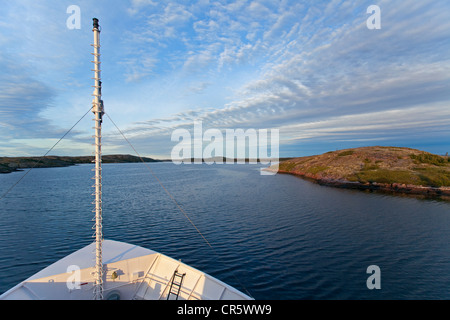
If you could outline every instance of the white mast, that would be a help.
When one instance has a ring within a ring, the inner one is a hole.
[[[100,44],[99,40],[100,31],[97,17],[93,19],[94,45],[93,43],[94,51],[93,55],[94,57],[94,71],[94,79],[95,81],[93,97],[94,95],[92,110],[95,116],[94,120],[95,122],[95,170],[94,168],[95,174],[94,178],[96,183],[92,186],[96,189],[93,195],[95,195],[95,226],[95,241],[96,245],[95,254],[96,258],[95,267],[94,299],[99,300],[103,300],[103,274],[102,251],[102,243],[103,239],[102,230],[102,191],[101,158],[101,129],[103,110],[103,102],[101,99],[101,87],[100,64]]]

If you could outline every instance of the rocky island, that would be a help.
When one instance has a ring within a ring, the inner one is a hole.
[[[278,172],[296,175],[316,182],[322,185],[345,188],[368,190],[376,190],[388,192],[411,194],[450,199],[450,161],[448,156],[441,156],[410,148],[374,146],[332,151],[319,155],[294,158],[280,162]]]
[[[0,157],[0,173],[8,173],[21,170],[27,168],[38,168],[59,167],[63,167],[86,163],[92,163],[94,156],[47,156],[45,157]],[[126,163],[141,162],[140,157],[129,155],[102,155],[102,163]],[[145,162],[160,162],[163,161],[144,157],[141,159]]]

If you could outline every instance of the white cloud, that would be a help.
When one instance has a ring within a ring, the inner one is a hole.
[[[416,125],[416,134],[432,132],[433,123],[439,129],[449,117],[446,112],[439,113],[438,105],[444,108],[449,99],[448,85],[450,81],[449,6],[446,1],[379,1],[382,17],[382,30],[368,30],[365,26],[367,2],[334,0],[326,2],[289,1],[248,1],[216,2],[204,0],[193,3],[181,1],[132,0],[126,4],[116,1],[100,1],[94,6],[84,2],[80,4],[83,17],[91,9],[100,16],[111,17],[102,20],[102,55],[104,71],[105,103],[108,109],[121,115],[119,121],[124,130],[145,145],[146,139],[154,141],[153,148],[168,142],[167,135],[176,128],[190,126],[194,120],[202,120],[206,127],[282,128],[290,141],[321,140],[375,141],[376,137],[387,140],[388,126],[395,127],[400,136]],[[41,4],[27,6],[24,1],[8,5],[2,14],[0,43],[9,50],[3,52],[4,59],[13,61],[7,52],[16,54],[20,63],[0,63],[4,91],[0,91],[0,124],[17,134],[12,128],[41,128],[50,121],[55,126],[55,112],[48,112],[49,108],[60,110],[84,104],[79,97],[85,85],[91,94],[89,56],[91,37],[90,29],[71,32],[40,23],[59,11],[58,7],[48,8]],[[22,13],[29,18],[20,32],[13,27]],[[64,27],[66,15],[63,7],[59,16]],[[8,116],[13,110],[21,112],[17,119]],[[54,134],[58,128],[54,127],[47,132]],[[76,83],[77,91],[68,83]],[[129,14],[123,14],[125,5]]]
[[[139,12],[142,8],[150,5],[151,6],[156,6],[157,4],[158,3],[151,0],[131,0],[131,7],[127,8],[127,12],[131,15],[133,16]]]
[[[440,128],[446,128],[450,117],[450,109],[446,108],[447,103],[437,103],[430,105],[430,104],[414,106],[415,107],[370,112],[358,114],[335,116],[325,116],[319,120],[310,122],[299,123],[280,127],[280,131],[286,138],[286,142],[293,142],[297,140],[314,139],[326,137],[329,139],[336,139],[340,140],[344,137],[355,138],[362,135],[366,135],[375,136],[375,138],[366,138],[365,140],[375,140],[385,134],[394,138],[394,134],[409,135],[418,131],[440,130]],[[427,110],[426,114],[423,110]]]

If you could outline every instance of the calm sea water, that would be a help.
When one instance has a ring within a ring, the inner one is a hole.
[[[174,204],[143,164],[104,164],[103,169],[104,235],[106,239],[123,241],[149,248],[185,262],[218,278],[257,299],[450,299],[450,203],[325,187],[287,175],[263,176],[259,174],[259,167],[254,165],[175,165],[171,163],[158,163],[149,165],[215,249],[210,248]],[[1,293],[55,261],[92,242],[92,175],[90,164],[63,168],[34,169],[0,202],[0,289]],[[381,289],[368,290],[366,283],[369,276],[366,268],[375,264],[380,268]],[[24,172],[0,175],[0,195],[17,181]]]

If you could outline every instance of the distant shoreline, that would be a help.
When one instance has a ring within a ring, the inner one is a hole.
[[[19,171],[30,168],[41,168],[64,167],[80,164],[88,164],[93,162],[95,156],[56,156],[34,157],[0,157],[0,173],[9,173]],[[129,155],[102,155],[102,163],[126,163],[149,162],[165,162],[168,160],[161,160],[145,157],[140,158],[140,157]]]
[[[0,157],[0,173],[8,173],[20,171],[31,168],[41,168],[64,167],[80,164],[88,164],[93,162],[95,156],[47,156],[43,157],[29,156],[25,157]],[[268,164],[272,159],[233,159],[222,157],[217,157],[213,158],[197,159],[195,158],[181,159],[180,162],[185,164],[204,163],[261,163]],[[156,159],[145,157],[140,158],[140,157],[129,155],[102,155],[102,163],[129,163],[150,162],[172,162],[172,159]],[[282,158],[279,160],[286,160],[292,158]]]

